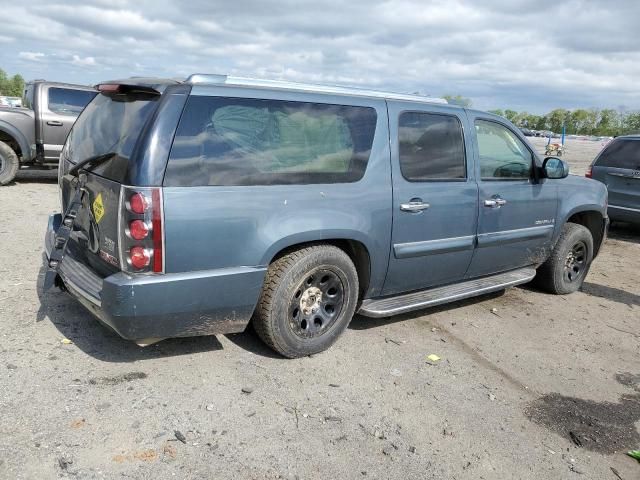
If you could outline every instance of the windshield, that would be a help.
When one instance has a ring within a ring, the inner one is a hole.
[[[72,163],[76,163],[85,159],[110,153],[115,153],[113,159],[95,167],[92,172],[115,181],[122,182],[127,171],[130,157],[141,132],[146,122],[157,105],[158,96],[144,95],[109,95],[99,94],[86,108],[79,117],[69,135],[67,142],[65,156]]]

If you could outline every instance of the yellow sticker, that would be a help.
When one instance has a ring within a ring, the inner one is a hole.
[[[96,223],[100,223],[100,222],[103,217],[105,213],[105,209],[104,207],[101,192],[96,198],[93,203],[93,212],[95,217]]]

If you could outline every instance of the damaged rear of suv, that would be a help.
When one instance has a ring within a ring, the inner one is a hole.
[[[98,94],[77,120],[62,151],[59,178],[62,213],[51,215],[45,241],[47,268],[45,288],[55,284],[66,289],[104,323],[123,337],[145,346],[163,338],[241,332],[251,323],[264,342],[288,358],[318,353],[335,343],[356,312],[369,317],[384,317],[507,288],[533,280],[553,294],[568,294],[580,288],[605,238],[608,223],[606,187],[597,182],[569,175],[567,163],[557,158],[539,159],[517,128],[501,117],[452,105],[441,99],[364,90],[195,74],[184,82],[139,78],[98,84]]]

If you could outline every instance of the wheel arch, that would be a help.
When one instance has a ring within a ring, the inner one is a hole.
[[[359,293],[360,300],[368,293],[371,287],[372,270],[370,250],[362,239],[357,239],[352,235],[321,236],[307,235],[310,239],[303,239],[296,235],[282,240],[273,245],[269,250],[265,256],[263,264],[267,265],[281,257],[293,251],[313,245],[332,245],[342,250],[350,257],[356,268],[360,290]]]
[[[604,215],[600,211],[592,209],[583,210],[572,212],[565,222],[579,224],[587,228],[591,233],[593,240],[594,247],[593,258],[597,256],[604,239],[605,235]]]
[[[14,126],[4,121],[0,121],[0,141],[8,144],[16,153],[22,161],[31,159],[31,149],[27,140],[21,132]]]

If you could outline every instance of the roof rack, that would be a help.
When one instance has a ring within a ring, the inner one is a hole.
[[[447,104],[448,102],[443,98],[431,97],[414,94],[407,94],[395,93],[351,87],[312,84],[275,80],[259,79],[253,78],[232,76],[221,74],[192,74],[185,81],[185,83],[195,85],[221,85],[285,90],[357,96],[430,103]]]

